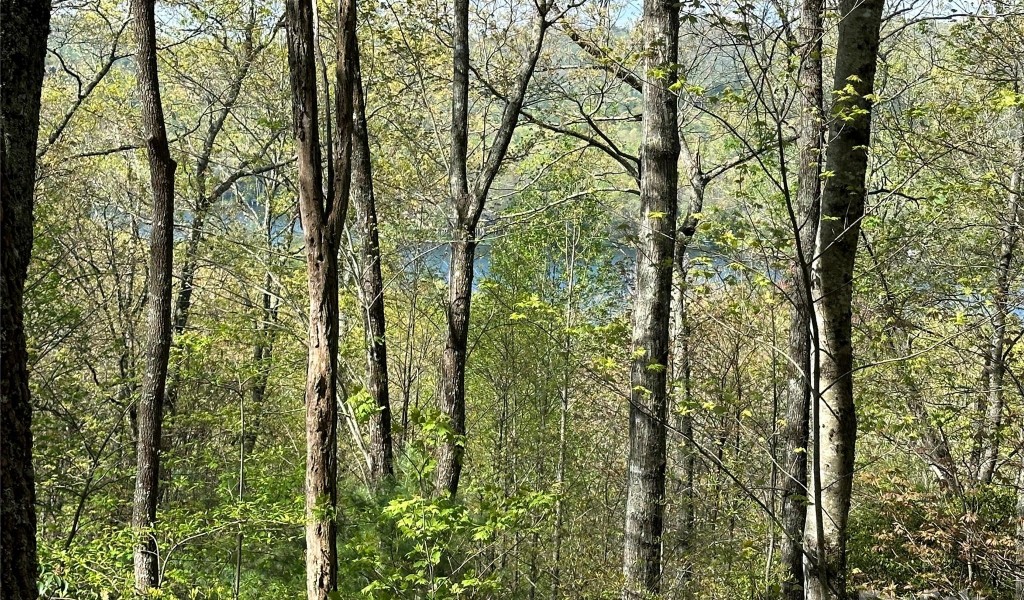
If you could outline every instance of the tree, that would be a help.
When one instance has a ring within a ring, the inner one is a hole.
[[[361,245],[359,287],[366,341],[367,375],[367,390],[374,402],[375,409],[369,421],[370,455],[370,475],[377,483],[394,475],[391,421],[392,417],[389,390],[384,293],[376,203],[373,185],[371,157],[361,70],[358,49],[354,56],[353,105],[354,117],[352,160],[352,195],[356,209]]]
[[[645,0],[643,19],[644,72],[647,76],[643,89],[644,110],[640,176],[640,208],[641,214],[632,337],[633,358],[630,374],[629,449],[623,571],[624,576],[623,599],[643,598],[659,592],[661,573],[661,539],[663,526],[666,465],[667,378],[670,311],[677,208],[678,166],[680,147],[677,119],[676,96],[671,89],[678,51],[679,9],[677,4],[661,0]]]
[[[134,0],[131,4],[138,46],[136,52],[138,87],[153,199],[153,216],[150,231],[150,264],[148,288],[147,341],[143,382],[137,409],[137,468],[132,521],[137,540],[134,552],[135,589],[141,595],[160,584],[159,557],[153,532],[159,493],[161,436],[164,397],[172,332],[171,325],[173,254],[175,162],[171,157],[166,131],[158,77],[155,17],[155,0]]]
[[[40,103],[50,22],[51,3],[47,0],[18,2],[5,0],[0,5],[0,79],[4,82],[0,102],[0,260],[0,596],[14,600],[34,600],[38,595],[37,581],[38,573],[32,419],[24,313],[25,283],[33,247],[33,217],[37,143],[40,118]]]
[[[468,335],[476,249],[478,242],[476,230],[491,186],[501,167],[516,129],[529,84],[543,47],[545,35],[551,23],[547,15],[551,6],[545,1],[538,4],[539,14],[529,53],[515,80],[481,170],[471,186],[469,176],[469,75],[470,69],[469,0],[457,0],[454,4],[451,146],[449,172],[449,191],[452,208],[451,218],[452,239],[450,246],[447,311],[447,334],[440,365],[439,406],[449,423],[448,435],[438,448],[435,488],[453,498],[457,492],[463,464],[466,429],[465,382]]]
[[[788,344],[788,375],[783,456],[782,515],[784,534],[780,550],[780,560],[784,569],[783,595],[792,600],[803,598],[803,537],[808,494],[807,481],[808,420],[810,403],[817,393],[812,380],[811,367],[812,327],[812,298],[810,284],[810,273],[816,250],[817,225],[820,210],[821,170],[823,143],[823,92],[822,73],[823,3],[819,0],[806,0],[802,2],[797,44],[799,55],[798,87],[800,96],[798,124],[798,178],[795,204],[787,202],[792,224],[795,248],[790,278],[792,303]]]
[[[307,439],[305,493],[307,597],[311,600],[325,600],[337,587],[336,505],[337,501],[337,406],[339,302],[338,297],[339,274],[338,261],[339,241],[348,206],[352,121],[352,65],[355,43],[355,3],[350,0],[339,0],[337,7],[337,27],[334,106],[336,138],[327,141],[334,146],[328,161],[327,189],[325,194],[320,141],[313,6],[311,0],[290,0],[286,5],[286,24],[293,111],[293,124],[298,156],[299,213],[304,235],[309,297],[308,355],[305,398]]]
[[[861,2],[845,0],[841,3],[834,77],[834,101],[826,157],[826,171],[815,255],[811,273],[817,345],[812,350],[816,397],[812,399],[811,440],[813,451],[809,476],[812,493],[808,503],[804,538],[805,558],[804,563],[805,599],[846,598],[847,530],[853,480],[857,424],[853,386],[852,301],[855,258],[866,199],[866,184],[871,128],[871,118],[879,36],[884,0]]]
[[[1007,366],[1006,350],[1008,333],[1007,318],[1010,311],[1009,300],[1012,282],[1012,266],[1020,235],[1022,180],[1024,165],[1024,115],[1019,107],[1014,107],[1014,118],[1019,137],[1016,152],[1016,163],[1013,168],[1007,196],[1005,212],[1000,217],[998,227],[1000,231],[991,322],[993,330],[989,341],[985,372],[987,383],[987,407],[978,435],[980,446],[975,452],[980,454],[976,476],[977,483],[986,484],[992,483],[998,460],[1003,433],[1005,394],[1004,389]],[[1019,87],[1019,83],[1014,80],[1014,88]]]
[[[663,512],[661,534],[640,550],[660,551],[660,575],[645,559],[635,564],[659,583],[655,597],[800,598],[805,559],[810,590],[832,545],[816,546],[817,522],[807,528],[806,498],[818,500],[824,540],[836,475],[800,482],[812,408],[825,421],[844,383],[815,385],[819,315],[841,294],[808,293],[808,265],[821,279],[848,238],[816,251],[816,226],[847,218],[848,202],[823,219],[809,214],[822,183],[846,176],[853,159],[825,169],[823,142],[862,128],[856,81],[836,94],[810,77],[819,64],[831,74],[840,16],[790,2],[681,4],[677,58],[652,69],[640,13],[618,3],[548,4],[549,30],[476,226],[464,375],[466,436],[455,434],[440,398],[444,338],[449,336],[451,243],[458,216],[451,193],[452,12],[432,1],[386,2],[359,14],[359,65],[352,47],[350,89],[338,85],[336,41],[351,47],[332,3],[309,4],[312,95],[316,95],[319,206],[324,213],[347,180],[355,213],[334,249],[301,212],[297,147],[283,132],[294,124],[285,21],[273,2],[183,0],[156,8],[160,90],[176,181],[173,294],[171,326],[156,526],[160,596],[252,599],[302,595],[312,555],[314,596],[379,599],[622,597],[624,590],[624,507],[645,498],[629,487],[630,411],[667,430],[665,487],[647,515]],[[856,465],[846,535],[848,590],[1014,598],[1020,566],[1020,438],[1014,435],[1024,403],[1020,229],[1009,203],[1019,169],[1021,2],[999,0],[950,19],[924,2],[887,10],[874,88],[863,208],[850,293],[850,346],[855,354]],[[23,323],[31,396],[40,598],[132,597],[136,581],[126,560],[137,540],[128,505],[137,470],[134,419],[146,363],[151,194],[136,102],[133,21],[126,2],[61,3],[53,13],[40,111],[31,260],[24,282]],[[467,187],[471,201],[535,43],[538,6],[496,0],[468,2]],[[679,148],[664,418],[631,376],[654,379],[658,359],[633,353],[631,329],[654,294],[637,294],[636,262],[659,273],[647,249],[667,215],[635,199],[657,173],[643,137],[661,111],[643,106],[648,84],[674,91]],[[464,444],[464,466],[456,497],[436,488],[438,444]],[[309,250],[318,246],[341,262],[310,299]],[[297,401],[307,393],[312,353],[325,369],[323,398],[310,394],[311,430]],[[317,359],[317,318],[337,341],[335,363]],[[320,492],[305,506],[307,465],[320,460]],[[976,479],[987,450],[996,457],[989,484]],[[1000,247],[1017,226],[1012,256],[1001,263]],[[351,121],[337,115],[339,95],[351,99]],[[1002,384],[989,383],[994,357],[1002,361]],[[396,437],[389,461],[384,427]],[[825,571],[826,596],[839,584]]]
[[[192,212],[191,228],[177,278],[180,282],[174,301],[172,320],[175,336],[180,336],[186,331],[192,306],[196,273],[199,267],[199,253],[206,231],[206,221],[214,204],[224,196],[239,179],[246,176],[257,175],[268,171],[278,165],[260,166],[252,169],[244,166],[211,188],[209,178],[216,145],[236,104],[253,63],[269,42],[256,41],[256,6],[254,2],[250,7],[248,18],[244,28],[241,52],[236,69],[232,72],[226,89],[218,99],[222,104],[210,118],[210,122],[193,169],[196,196]],[[179,374],[175,371],[170,374],[166,394],[167,407],[173,412],[179,391],[178,384]]]

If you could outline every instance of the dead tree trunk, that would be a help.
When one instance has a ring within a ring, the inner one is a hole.
[[[39,564],[37,557],[34,474],[32,456],[32,410],[28,380],[26,339],[23,308],[25,285],[33,244],[33,200],[40,105],[51,5],[48,0],[13,2],[4,0],[0,5],[0,78],[4,89],[0,97],[0,492],[0,597],[13,600],[36,600]]]
[[[481,171],[471,188],[468,174],[469,90],[469,0],[456,0],[454,5],[451,163],[449,167],[449,190],[452,206],[452,239],[450,244],[449,287],[447,313],[448,330],[440,364],[439,407],[447,419],[450,431],[438,448],[435,489],[454,498],[457,492],[462,469],[466,429],[465,378],[468,333],[475,254],[477,243],[476,228],[491,186],[503,162],[516,127],[529,83],[539,58],[546,32],[551,23],[547,19],[549,4],[541,3],[536,35],[528,57],[518,74],[512,91],[505,99],[506,105]]]
[[[338,302],[338,246],[347,208],[352,124],[351,50],[355,43],[355,3],[351,0],[339,0],[337,9],[338,37],[335,100],[336,134],[333,171],[325,194],[319,131],[319,120],[316,76],[316,40],[313,33],[314,12],[311,0],[289,0],[286,5],[286,24],[293,111],[293,125],[297,148],[299,211],[305,242],[310,307],[306,390],[305,394],[307,446],[305,488],[307,597],[311,600],[326,600],[337,587],[336,507],[337,499],[337,395],[339,307]]]
[[[643,134],[641,152],[640,208],[641,214],[632,340],[634,360],[631,369],[629,450],[623,568],[624,582],[622,597],[627,600],[645,598],[658,593],[660,588],[666,466],[667,410],[667,379],[670,313],[677,205],[679,142],[676,97],[668,88],[673,83],[678,54],[679,4],[666,0],[644,0],[643,42],[646,53],[643,71],[650,77],[643,85]]]
[[[865,202],[873,88],[884,0],[841,0],[835,64],[834,99],[826,168],[832,175],[825,181],[812,279],[817,347],[813,349],[812,372],[818,384],[812,407],[813,416],[810,431],[814,462],[809,474],[812,492],[808,505],[804,539],[805,599],[846,599],[846,539],[853,478],[857,424],[853,392],[852,288],[856,250]]]
[[[155,536],[152,531],[155,522],[159,488],[160,448],[164,397],[172,332],[171,316],[172,302],[174,187],[176,164],[170,155],[159,89],[154,8],[155,0],[133,0],[131,4],[138,46],[137,53],[138,85],[153,197],[153,215],[150,234],[150,267],[148,289],[147,346],[142,387],[138,405],[137,474],[134,497],[132,523],[137,539],[134,551],[135,588],[138,594],[145,594],[149,588],[159,587],[159,567]]]
[[[361,238],[360,291],[363,307],[367,357],[367,389],[377,408],[369,423],[369,437],[370,475],[376,483],[394,475],[391,413],[387,359],[384,287],[381,264],[377,214],[372,178],[372,167],[360,63],[357,48],[352,60],[355,66],[353,87],[354,129],[352,156],[352,192]]]
[[[799,122],[798,187],[795,206],[790,207],[795,245],[794,261],[791,269],[792,301],[788,347],[787,407],[785,416],[782,499],[783,540],[780,549],[780,559],[783,566],[783,597],[792,600],[801,600],[803,596],[803,539],[807,502],[807,458],[809,408],[812,397],[816,397],[811,378],[811,339],[812,299],[810,289],[810,271],[814,256],[820,207],[823,139],[823,77],[822,61],[823,5],[821,0],[803,0],[798,37],[800,60],[798,85],[801,96]]]

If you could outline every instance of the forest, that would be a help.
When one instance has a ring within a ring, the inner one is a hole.
[[[4,600],[481,599],[1024,600],[1024,0],[0,0],[0,598]]]

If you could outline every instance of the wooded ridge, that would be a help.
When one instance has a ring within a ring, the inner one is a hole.
[[[0,1],[0,600],[221,599],[735,599],[972,598],[1024,600],[1024,200],[1024,2],[886,2],[882,0],[529,0],[282,0]]]

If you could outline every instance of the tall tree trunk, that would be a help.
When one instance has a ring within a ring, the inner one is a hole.
[[[338,37],[335,100],[336,132],[333,171],[326,194],[321,159],[315,53],[317,43],[313,33],[314,12],[311,0],[289,0],[286,4],[286,24],[293,111],[293,125],[297,148],[299,208],[305,243],[310,307],[306,390],[305,394],[307,439],[305,491],[307,597],[311,600],[325,600],[337,587],[336,507],[337,499],[337,395],[339,310],[338,299],[338,245],[348,203],[352,116],[351,56],[355,41],[355,5],[353,0],[339,0],[337,10]]]
[[[263,47],[254,46],[253,36],[256,25],[255,5],[250,5],[250,13],[242,44],[244,53],[241,62],[228,87],[222,106],[212,119],[195,164],[195,204],[192,210],[191,229],[183,251],[180,256],[180,265],[177,277],[180,283],[175,294],[172,315],[173,338],[178,339],[186,330],[191,314],[195,281],[199,268],[199,250],[206,234],[206,221],[213,206],[229,188],[230,183],[238,179],[242,173],[238,173],[221,182],[214,190],[208,190],[208,175],[215,144],[239,96],[245,79],[256,55]],[[180,390],[181,376],[180,366],[172,363],[168,369],[164,406],[166,412],[172,415],[176,412]],[[173,473],[165,465],[161,470],[161,486],[159,502],[165,505],[168,501]],[[175,431],[164,431],[161,451],[167,453],[174,445]],[[258,171],[270,170],[266,166]]]
[[[545,35],[551,23],[547,18],[550,4],[538,3],[539,15],[536,32],[529,56],[518,72],[513,89],[507,97],[500,122],[479,174],[471,187],[468,174],[469,96],[469,0],[454,0],[451,149],[449,171],[449,190],[452,207],[452,240],[450,246],[449,285],[447,313],[448,329],[440,366],[438,405],[447,419],[450,432],[438,447],[435,489],[454,498],[457,492],[462,469],[466,430],[465,382],[467,345],[475,255],[477,245],[476,228],[493,181],[501,167],[516,128],[527,90],[542,49]]]
[[[482,208],[470,194],[467,170],[468,152],[469,0],[454,0],[452,111],[451,139],[450,191],[453,207],[454,237],[450,245],[449,286],[447,313],[448,330],[441,360],[439,407],[450,421],[450,433],[438,449],[438,455],[435,488],[454,497],[457,492],[463,461],[465,426],[465,379],[466,348],[476,243],[475,228]]]
[[[305,225],[307,249],[308,288],[310,299],[306,400],[306,426],[307,442],[306,465],[306,533],[307,595],[310,600],[324,600],[337,586],[336,511],[337,495],[337,401],[338,301],[338,274],[336,256],[337,246],[315,229]]]
[[[812,402],[813,422],[810,432],[814,462],[809,474],[813,494],[808,504],[804,536],[805,558],[804,563],[805,599],[846,599],[846,555],[847,527],[852,489],[857,425],[853,392],[852,305],[852,285],[860,222],[864,213],[873,88],[884,0],[841,0],[835,64],[834,97],[826,167],[832,175],[826,180],[822,196],[816,255],[812,271],[813,307],[817,336],[812,361],[818,392]]]
[[[374,481],[379,482],[393,475],[392,411],[390,402],[386,339],[385,303],[376,206],[372,178],[372,167],[360,63],[357,49],[353,59],[354,66],[353,99],[354,118],[352,160],[352,194],[361,236],[360,292],[363,306],[367,356],[367,388],[377,407],[369,422],[369,436],[370,476]]]
[[[798,187],[795,206],[790,207],[795,244],[794,262],[791,268],[792,300],[788,346],[788,370],[784,440],[782,499],[782,519],[784,536],[780,549],[780,559],[783,566],[783,597],[792,600],[800,600],[803,596],[803,538],[808,494],[807,483],[807,450],[809,431],[809,406],[814,393],[811,377],[811,338],[812,300],[810,288],[810,271],[814,256],[820,207],[823,139],[823,75],[822,62],[823,0],[803,0],[798,37],[800,64],[798,87],[801,93],[798,147]]]
[[[803,550],[804,531],[809,492],[807,486],[807,462],[809,427],[808,423],[810,402],[813,394],[810,383],[811,365],[810,357],[811,335],[809,320],[811,316],[809,302],[799,298],[804,293],[795,287],[793,297],[788,346],[789,374],[786,391],[786,407],[784,437],[784,452],[781,462],[783,470],[781,515],[784,534],[780,549],[780,560],[783,567],[783,597],[792,600],[800,600],[804,597]],[[798,276],[798,281],[805,279]]]
[[[674,80],[678,52],[679,4],[667,0],[644,0],[643,39],[646,57],[643,71],[651,77],[643,86],[644,108],[640,192],[641,225],[632,338],[633,355],[629,415],[629,450],[623,567],[624,583],[622,595],[623,599],[646,598],[660,591],[666,463],[667,378],[670,311],[677,205],[679,142],[676,97],[669,89]]]
[[[134,551],[135,588],[138,594],[145,594],[149,588],[159,586],[159,567],[155,536],[152,531],[155,522],[159,488],[160,449],[164,397],[172,332],[171,325],[173,254],[174,180],[176,164],[170,155],[159,88],[154,8],[156,0],[132,0],[131,7],[136,27],[138,84],[153,196],[153,215],[150,233],[150,268],[148,290],[147,344],[142,388],[137,411],[138,428],[137,445],[137,476],[134,496],[132,524],[137,539]]]
[[[694,486],[697,453],[693,441],[692,380],[692,366],[690,360],[690,340],[691,330],[686,301],[686,292],[689,264],[684,257],[689,243],[685,224],[677,234],[676,247],[676,266],[673,279],[671,350],[670,355],[670,381],[676,395],[672,418],[676,431],[682,439],[673,458],[673,476],[677,485],[679,515],[676,524],[677,543],[674,549],[679,563],[677,580],[679,585],[685,585],[691,578],[694,565],[690,557],[695,526]],[[691,208],[691,212],[700,212]]]
[[[37,557],[34,473],[32,459],[32,409],[28,379],[26,339],[23,308],[25,283],[33,245],[33,199],[40,106],[51,4],[48,0],[3,0],[0,4],[0,77],[4,89],[0,97],[0,597],[13,600],[34,600],[37,596],[38,561]]]
[[[996,274],[996,286],[993,297],[992,333],[989,344],[986,375],[987,381],[987,408],[980,437],[982,449],[976,480],[981,484],[990,484],[997,466],[1002,435],[1004,406],[1004,381],[1006,370],[1004,351],[1007,334],[1007,314],[1010,309],[1009,297],[1013,273],[1012,269],[1020,224],[1021,171],[1024,167],[1024,124],[1022,124],[1017,152],[1018,156],[1012,177],[1006,205],[1006,213],[1001,224],[1000,246]]]

